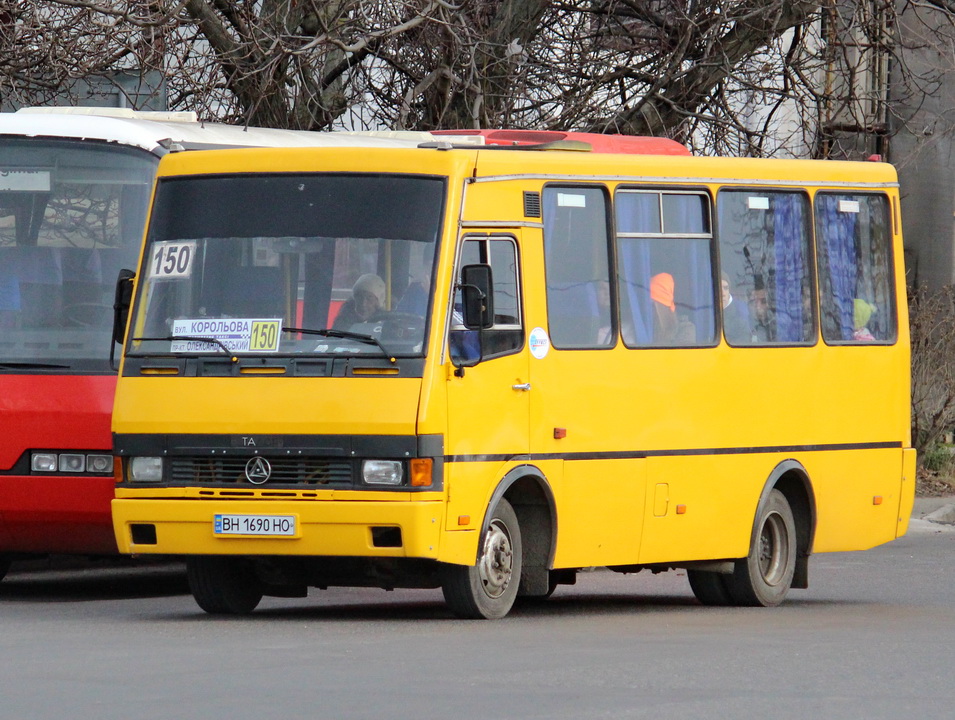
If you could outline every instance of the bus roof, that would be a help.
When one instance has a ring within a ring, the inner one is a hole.
[[[160,167],[159,175],[170,175],[217,172],[235,173],[272,171],[283,172],[341,172],[346,171],[415,172],[425,174],[466,176],[471,183],[503,182],[533,177],[553,181],[577,180],[651,183],[662,182],[701,186],[705,184],[810,187],[879,187],[898,186],[896,169],[888,163],[852,161],[685,156],[677,157],[625,154],[599,154],[556,150],[538,152],[461,146],[449,149],[432,146],[426,148],[388,149],[372,153],[343,148],[333,153],[304,149],[297,152],[279,149],[265,153],[251,149],[240,153],[225,151],[200,159],[181,152],[167,158]]]
[[[186,149],[203,149],[237,147],[409,147],[434,139],[427,133],[350,133],[314,132],[238,126],[196,121],[194,113],[151,113],[112,108],[25,108],[13,113],[0,113],[0,136],[62,138],[108,142],[142,149],[157,155],[164,155],[174,144]]]

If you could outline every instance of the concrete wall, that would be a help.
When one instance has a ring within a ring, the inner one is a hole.
[[[910,72],[938,78],[939,84],[929,97],[911,95],[901,86],[901,66],[892,67],[889,102],[892,114],[892,136],[888,159],[896,165],[900,176],[903,224],[909,279],[920,287],[934,289],[955,282],[955,133],[955,77],[951,47],[935,47],[926,33],[926,27],[940,20],[937,12],[912,10],[910,5],[900,28],[910,45],[921,40],[921,50],[905,50],[904,60]]]

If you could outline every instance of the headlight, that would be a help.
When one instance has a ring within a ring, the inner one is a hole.
[[[58,467],[57,460],[57,455],[54,453],[33,453],[31,457],[31,470],[35,472],[56,472]]]
[[[64,453],[59,455],[59,471],[64,472],[79,473],[85,471],[85,456],[81,454],[68,454]]]
[[[87,471],[103,475],[112,474],[113,468],[113,457],[110,455],[95,455],[91,454],[86,456],[86,463]]]
[[[401,485],[403,478],[402,461],[370,460],[365,460],[362,465],[362,477],[365,484],[386,485]]]
[[[161,457],[133,457],[129,464],[129,468],[130,480],[136,482],[158,482],[162,480],[163,463]]]

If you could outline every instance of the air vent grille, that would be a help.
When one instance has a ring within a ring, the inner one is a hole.
[[[353,468],[351,462],[313,458],[267,458],[271,471],[265,485],[353,485]],[[170,463],[170,480],[202,485],[219,484],[249,484],[245,474],[248,457],[220,458],[197,457],[173,458]]]
[[[539,218],[541,217],[541,197],[539,192],[529,192],[525,191],[523,194],[524,206],[524,217]]]

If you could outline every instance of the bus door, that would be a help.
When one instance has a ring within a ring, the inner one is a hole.
[[[445,453],[450,459],[449,480],[453,485],[449,507],[450,528],[457,527],[458,515],[473,515],[485,502],[494,485],[505,474],[507,463],[526,459],[528,448],[529,399],[528,356],[525,337],[519,233],[470,233],[463,237],[456,274],[456,284],[460,282],[462,267],[481,264],[490,266],[493,280],[493,324],[484,330],[466,330],[463,324],[462,290],[455,288],[447,349],[456,368],[448,377],[448,426]],[[471,517],[471,530],[481,519]]]
[[[531,402],[531,458],[548,469],[548,477],[560,477],[556,493],[559,532],[555,566],[630,565],[637,561],[646,501],[646,462],[644,449],[639,447],[638,423],[646,422],[639,392],[640,384],[647,381],[636,370],[634,353],[620,345],[612,272],[608,193],[602,185],[546,186],[543,190],[543,272],[527,284],[534,294],[528,303],[547,310],[533,316],[529,326]]]

